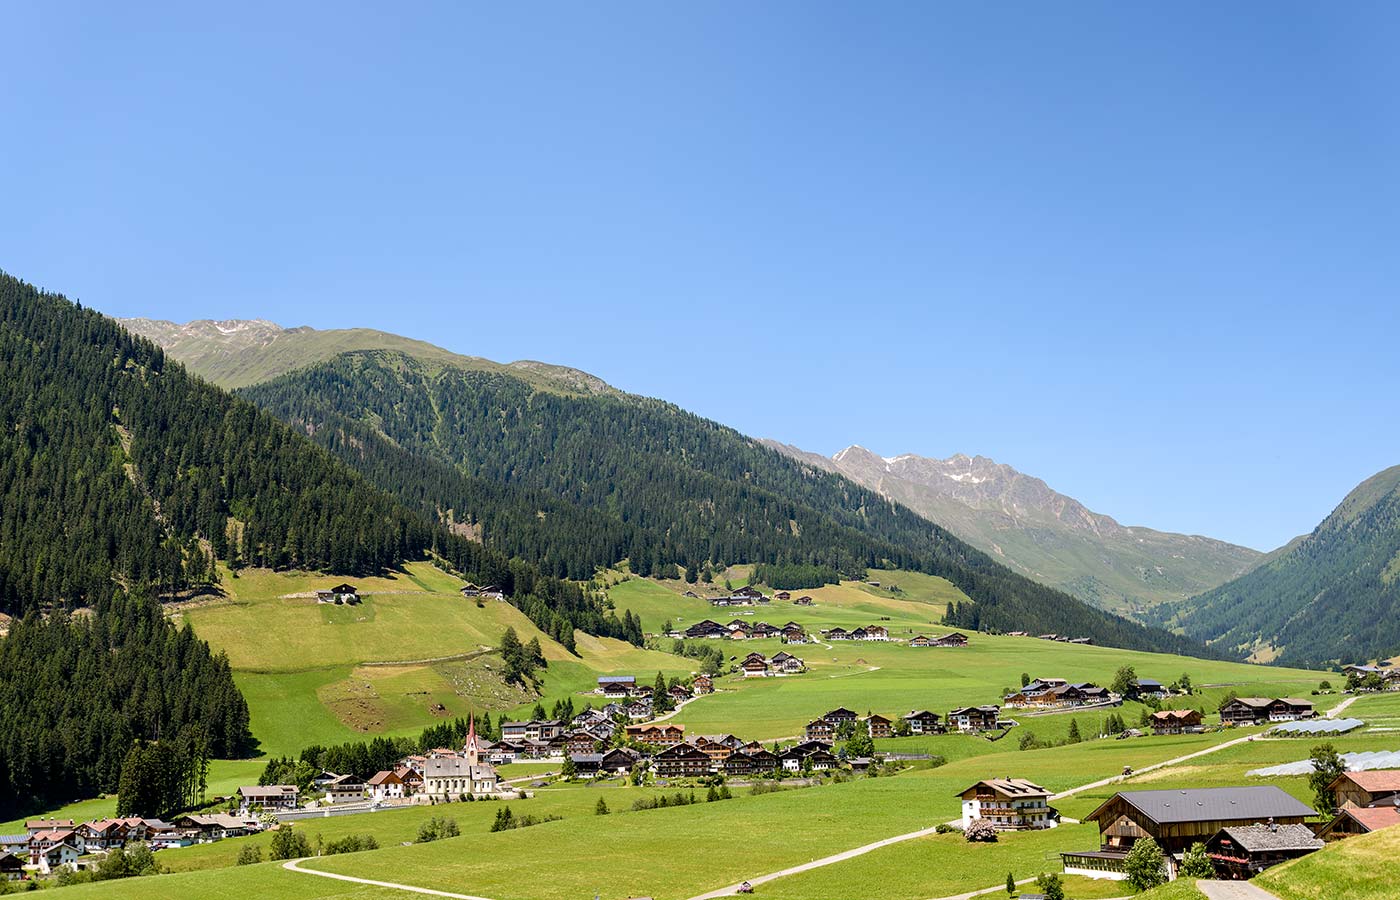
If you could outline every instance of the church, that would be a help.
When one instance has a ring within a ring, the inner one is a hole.
[[[473,717],[469,725],[469,731],[462,755],[449,757],[427,759],[423,766],[423,794],[433,799],[453,800],[469,795],[476,797],[496,796],[500,791],[499,777],[494,767],[481,761],[481,748]]]

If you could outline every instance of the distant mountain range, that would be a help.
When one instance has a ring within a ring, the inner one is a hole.
[[[1317,665],[1385,659],[1400,650],[1400,465],[1385,470],[1359,484],[1312,533],[1290,543],[1251,572],[1185,603],[1157,608],[1151,618],[1233,653],[1291,665]]]
[[[916,511],[1022,574],[1059,588],[1098,607],[1139,616],[1149,607],[1163,602],[1179,602],[1242,575],[1264,558],[1258,551],[1205,537],[1162,532],[1142,527],[1125,526],[1050,488],[1044,481],[984,457],[959,454],[943,460],[908,454],[885,458],[855,444],[829,458],[774,441],[764,443],[818,468],[839,473]]]
[[[1010,569],[930,521],[833,471],[817,471],[740,433],[659,400],[625,394],[582,372],[538,363],[495,363],[377,331],[290,329],[259,321],[172,323],[128,319],[124,324],[158,342],[193,371],[237,392],[326,448],[380,488],[457,532],[561,576],[586,580],[596,569],[626,559],[641,575],[739,562],[804,566],[862,577],[868,567],[907,568],[945,577],[969,597],[950,614],[951,625],[1062,632],[1130,648],[1202,653],[1199,643],[1109,615]]]

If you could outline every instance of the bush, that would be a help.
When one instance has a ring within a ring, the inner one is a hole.
[[[1135,842],[1124,862],[1124,866],[1129,884],[1137,891],[1144,891],[1160,885],[1166,882],[1165,859],[1161,848],[1152,837],[1143,837]]]
[[[935,827],[935,834],[950,834],[954,833],[959,834],[963,834],[963,829],[955,825],[947,823],[938,823]]]
[[[270,860],[288,860],[312,856],[312,849],[305,835],[295,830],[290,823],[281,823],[273,834],[270,851]]]
[[[248,865],[262,863],[262,855],[261,848],[255,845],[248,844],[241,849],[237,858],[237,865]]]
[[[595,807],[595,815],[607,815],[610,811],[606,803],[604,798],[600,796]]]
[[[1216,875],[1214,866],[1207,854],[1205,846],[1202,842],[1195,842],[1184,856],[1179,873],[1182,877],[1213,879]]]
[[[455,819],[444,817],[434,817],[420,825],[416,841],[422,843],[459,836],[460,832]]]
[[[336,841],[333,841],[326,845],[323,852],[327,855],[332,855],[380,849],[377,840],[371,835],[351,835]]]
[[[996,842],[998,838],[997,830],[991,821],[979,818],[972,820],[964,830],[964,837],[969,842]]]
[[[1036,880],[1036,884],[1039,891],[1048,900],[1066,900],[1061,876],[1055,873],[1041,873]]]

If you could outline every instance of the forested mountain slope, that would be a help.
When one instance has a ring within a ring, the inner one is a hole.
[[[987,458],[959,454],[943,460],[908,454],[885,458],[859,446],[850,446],[829,458],[770,440],[764,443],[811,464],[830,469],[903,504],[1024,575],[1067,592],[1090,604],[1113,611],[1140,614],[1146,607],[1163,602],[1184,600],[1245,573],[1263,557],[1255,550],[1196,535],[1184,535],[1124,525],[1050,488],[1044,481]]]
[[[572,628],[638,640],[578,586],[543,576],[534,566],[456,535],[378,489],[349,467],[275,418],[188,373],[157,345],[128,333],[113,320],[0,273],[0,492],[0,607],[15,612],[40,607],[85,605],[123,588],[139,594],[170,593],[212,580],[215,557],[235,566],[295,567],[348,574],[381,570],[432,552],[470,578],[505,585],[525,612],[549,633],[572,647]]]
[[[1400,466],[1384,470],[1361,484],[1310,534],[1248,574],[1189,601],[1175,609],[1162,608],[1161,622],[1181,625],[1188,635],[1209,641],[1224,649],[1292,665],[1363,661],[1400,652],[1400,470]]]
[[[550,563],[575,574],[626,557],[644,575],[675,564],[694,570],[706,563],[795,563],[819,565],[854,574],[876,565],[891,565],[945,576],[977,602],[952,611],[949,622],[958,626],[1072,632],[1124,647],[1202,652],[1194,643],[1090,609],[1067,595],[1016,574],[914,513],[840,476],[804,466],[730,429],[661,401],[618,394],[568,395],[537,391],[528,383],[506,375],[431,365],[396,351],[353,352],[244,390],[242,395],[311,435],[406,502],[429,503],[434,495],[413,472],[413,461],[390,453],[389,447],[458,471],[469,480],[452,485],[472,508],[452,508],[454,521],[485,524],[498,514],[482,486],[487,484],[530,492],[506,497],[504,503],[519,504],[523,496],[552,498],[554,509],[537,516],[557,556]],[[520,552],[518,531],[483,528],[482,539],[509,552]],[[386,441],[370,445],[364,429],[377,431]],[[604,516],[606,529],[588,523]]]

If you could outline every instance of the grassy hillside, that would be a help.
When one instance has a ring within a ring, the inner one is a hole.
[[[1400,469],[1399,465],[1379,473],[1356,487],[1314,532],[1248,574],[1189,601],[1177,609],[1163,610],[1161,622],[1182,628],[1187,634],[1266,661],[1277,659],[1288,664],[1318,665],[1333,662],[1362,662],[1400,652]]]
[[[669,654],[643,650],[617,640],[578,634],[576,658],[509,604],[489,600],[481,607],[457,593],[461,582],[427,563],[411,563],[395,574],[354,580],[365,601],[356,607],[317,604],[313,591],[345,580],[339,577],[259,570],[225,578],[226,599],[193,604],[174,612],[215,648],[227,654],[249,706],[253,733],[268,754],[290,753],[312,743],[330,744],[376,735],[412,735],[436,721],[482,711],[497,712],[533,707],[537,696],[501,682],[499,658],[493,652],[507,626],[514,628],[524,642],[537,637],[550,664],[540,675],[545,703],[594,687],[598,674],[623,670],[649,675],[663,669],[668,675],[689,673],[694,665]]]
[[[1268,870],[1256,879],[1256,883],[1284,900],[1392,900],[1397,894],[1396,886],[1400,881],[1400,829],[1392,828],[1331,844],[1322,851]]]

